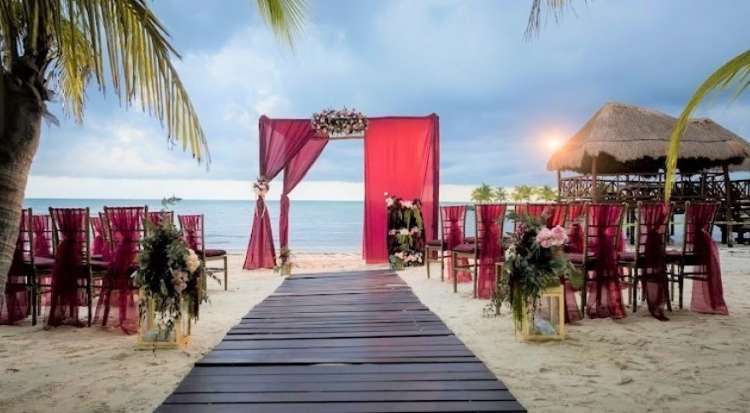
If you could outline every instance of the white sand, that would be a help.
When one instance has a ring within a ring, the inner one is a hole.
[[[512,323],[506,311],[501,317],[484,318],[481,313],[487,302],[470,299],[470,285],[462,285],[458,294],[451,293],[453,287],[434,278],[428,281],[423,267],[399,272],[420,297],[509,387],[515,396],[532,412],[613,412],[652,411],[659,412],[750,411],[750,331],[747,326],[750,314],[750,302],[744,299],[750,289],[750,254],[746,246],[722,252],[724,289],[731,316],[704,316],[684,310],[670,314],[671,321],[663,323],[651,318],[645,308],[621,321],[587,320],[568,328],[568,340],[559,343],[528,344],[515,339]],[[243,256],[231,256],[229,292],[215,284],[209,286],[211,303],[201,307],[201,319],[194,328],[192,340],[184,351],[164,350],[155,352],[135,350],[135,337],[99,327],[85,328],[61,327],[46,332],[39,326],[0,326],[0,412],[149,412],[161,403],[189,371],[194,363],[210,350],[239,319],[277,287],[283,279],[269,270],[249,272],[241,271]],[[296,273],[365,268],[357,254],[298,255]]]

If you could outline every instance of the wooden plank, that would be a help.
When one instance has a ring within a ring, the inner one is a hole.
[[[516,399],[506,390],[448,390],[444,391],[370,391],[358,391],[341,392],[337,391],[323,392],[280,392],[246,393],[175,393],[168,397],[165,403],[170,404],[200,404],[237,403],[283,403],[293,400],[297,403],[312,403],[355,402],[359,401],[380,402],[436,401],[507,401]]]
[[[255,381],[229,382],[184,381],[175,391],[175,393],[264,393],[277,392],[286,393],[309,392],[361,392],[386,391],[395,392],[481,390],[507,390],[504,384],[495,380],[453,381],[418,381],[404,382],[384,381],[306,382],[259,382]]]
[[[234,366],[251,365],[307,364],[330,363],[420,363],[468,362],[472,363],[478,360],[473,356],[469,357],[454,356],[419,358],[412,356],[401,356],[373,355],[351,356],[331,354],[332,355],[313,355],[307,356],[303,355],[261,356],[254,356],[246,355],[234,357],[223,356],[218,353],[212,352],[195,364],[204,366],[213,365],[230,365]]]
[[[397,364],[371,365],[345,365],[323,364],[304,366],[241,366],[237,367],[217,366],[202,366],[198,365],[191,371],[189,375],[264,375],[268,374],[281,375],[341,374],[386,374],[423,372],[427,373],[436,372],[490,372],[481,362],[469,363],[416,364],[409,363]]]
[[[466,402],[434,401],[432,402],[389,402],[329,403],[316,405],[304,403],[252,404],[220,404],[216,405],[198,404],[163,404],[156,409],[155,413],[390,413],[394,412],[409,413],[476,412],[480,413],[487,412],[526,412],[522,405],[516,401],[474,401]]]
[[[427,347],[458,346],[465,348],[464,344],[454,336],[440,336],[436,337],[400,337],[365,339],[350,339],[330,340],[318,339],[296,340],[273,340],[257,341],[253,340],[243,341],[221,341],[213,350],[226,349],[250,349],[273,348],[321,348],[330,347],[334,348],[357,347],[367,346],[372,347],[397,347],[406,348],[415,346],[423,348]]]
[[[273,383],[313,383],[388,382],[398,383],[405,382],[418,382],[422,383],[434,381],[458,383],[457,386],[474,381],[490,381],[504,387],[504,383],[497,381],[495,376],[488,371],[482,372],[436,372],[402,373],[349,373],[341,372],[329,374],[308,374],[288,375],[284,374],[232,375],[201,375],[190,373],[181,384],[196,383],[208,384],[219,383],[254,383],[258,384]],[[219,367],[211,369],[221,369],[226,367]]]
[[[374,338],[391,337],[413,337],[442,336],[451,335],[451,331],[446,328],[445,330],[416,331],[410,332],[392,332],[386,331],[380,332],[326,333],[301,333],[262,335],[253,336],[253,339],[260,340],[274,340],[285,339],[289,340],[296,339],[319,338],[337,339],[344,338],[363,338],[370,337]],[[230,330],[227,335],[240,335],[247,336],[249,332]]]

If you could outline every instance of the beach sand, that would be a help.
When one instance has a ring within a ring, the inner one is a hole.
[[[568,328],[568,339],[563,342],[528,344],[517,339],[507,309],[500,317],[482,317],[487,302],[471,299],[470,285],[461,285],[459,294],[452,293],[452,286],[435,278],[428,280],[423,266],[399,272],[428,307],[440,316],[457,335],[511,390],[530,412],[620,412],[643,411],[666,412],[750,411],[750,384],[747,373],[750,362],[750,330],[746,327],[750,316],[750,303],[745,298],[750,288],[747,266],[750,261],[748,247],[721,250],[725,296],[731,316],[709,316],[675,310],[669,322],[660,322],[650,317],[645,307],[623,320],[585,320]],[[0,326],[0,412],[150,412],[168,396],[197,361],[210,350],[241,317],[276,288],[285,279],[269,270],[248,272],[240,270],[244,256],[230,256],[229,292],[217,284],[209,285],[211,303],[201,306],[201,318],[193,329],[193,337],[185,350],[136,351],[134,337],[100,327],[86,328],[60,327],[46,332],[41,326]],[[364,269],[365,265],[358,254],[299,254],[294,273]],[[686,296],[689,303],[689,281]]]

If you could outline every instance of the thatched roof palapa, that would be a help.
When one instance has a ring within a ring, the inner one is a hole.
[[[621,103],[612,102],[606,104],[572,137],[554,153],[547,165],[548,170],[567,170],[582,173],[591,173],[592,158],[597,157],[597,172],[605,174],[630,173],[654,173],[664,168],[669,140],[677,119],[661,112]],[[739,165],[750,156],[750,143],[710,119],[693,119],[682,139],[678,160],[678,169],[682,172],[694,172],[726,164]]]

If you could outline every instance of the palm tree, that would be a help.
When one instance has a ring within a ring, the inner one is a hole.
[[[170,142],[179,143],[200,162],[210,163],[207,142],[196,113],[171,60],[180,57],[169,41],[166,29],[150,9],[147,0],[0,0],[0,133],[0,305],[3,299],[7,275],[16,244],[21,210],[30,167],[40,142],[42,117],[57,123],[48,110],[46,104],[54,95],[62,102],[64,113],[81,124],[85,109],[87,87],[93,80],[103,93],[108,86],[128,108],[136,104],[162,122]],[[291,46],[295,35],[300,34],[307,12],[305,0],[258,0],[257,5],[261,15],[274,33]]]
[[[490,202],[493,198],[493,190],[491,186],[487,184],[483,183],[482,185],[476,188],[472,191],[471,200],[478,203]]]
[[[514,193],[513,197],[515,201],[530,201],[533,196],[535,192],[534,188],[528,185],[519,185],[514,188]]]
[[[501,186],[499,186],[494,189],[493,194],[493,200],[496,202],[506,202],[508,198],[508,194],[505,188]]]
[[[537,187],[535,191],[538,198],[546,202],[554,202],[557,198],[557,191],[550,186],[546,185],[541,187]]]
[[[746,50],[722,65],[707,78],[697,89],[689,99],[685,107],[681,113],[670,137],[670,143],[667,151],[665,185],[665,200],[669,201],[677,167],[677,161],[681,140],[693,114],[706,99],[711,96],[715,97],[732,88],[734,89],[732,102],[750,86],[750,50]],[[541,10],[544,6],[542,0],[533,0],[526,31],[526,37],[530,38],[540,32]],[[546,0],[546,7],[553,15],[556,20],[560,17],[566,7],[572,7],[572,0]]]

